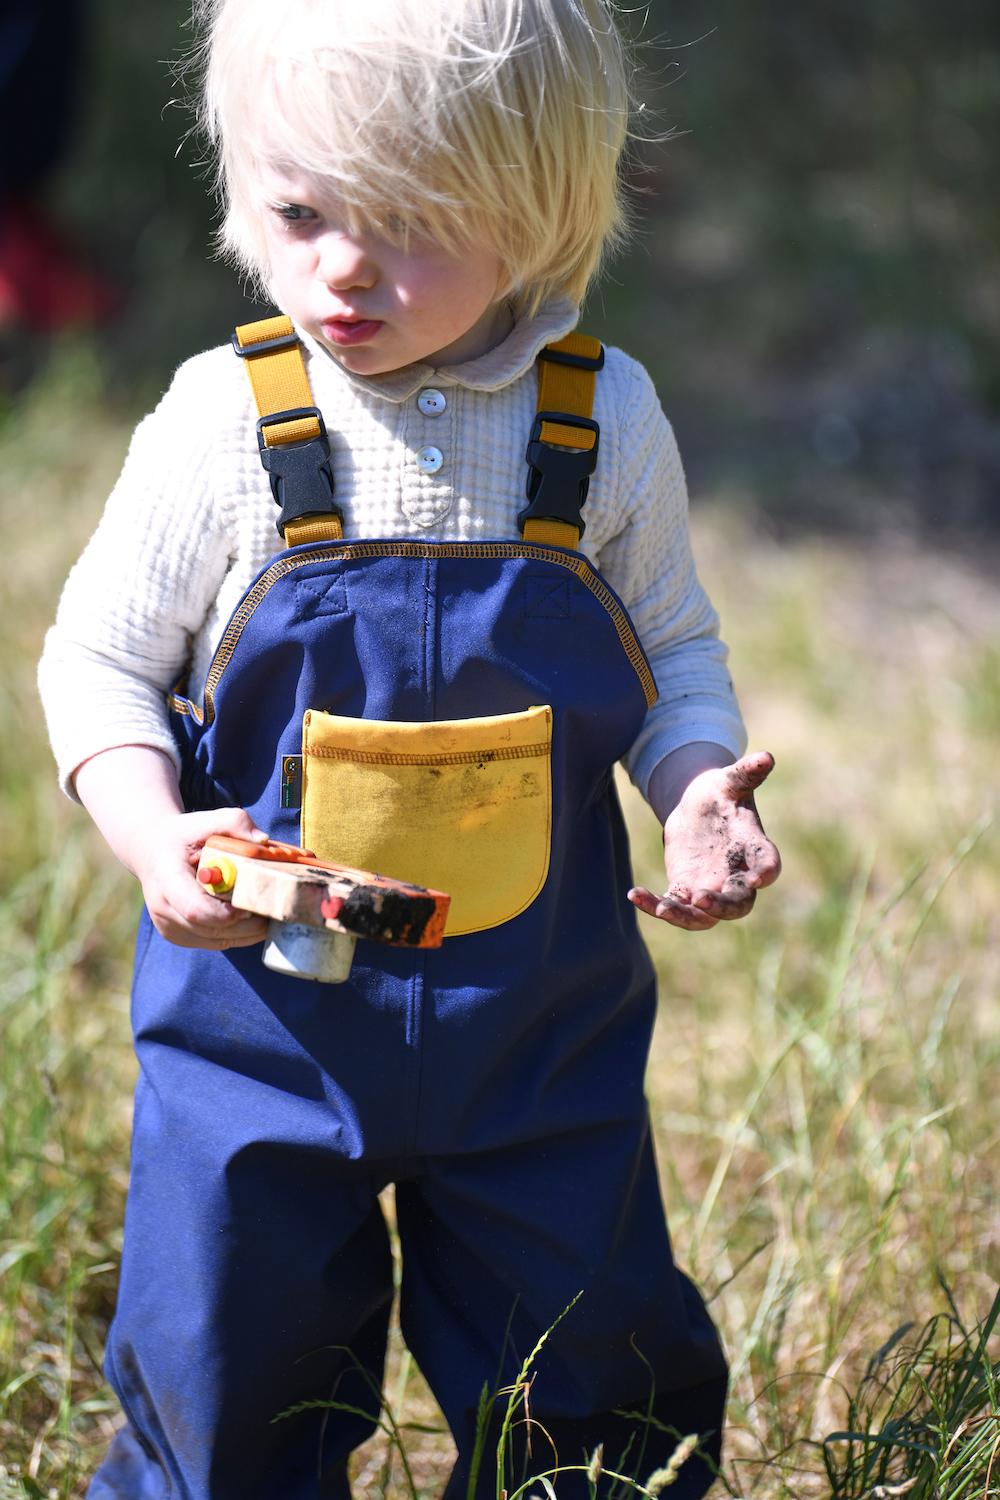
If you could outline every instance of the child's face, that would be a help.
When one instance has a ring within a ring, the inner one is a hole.
[[[494,346],[508,331],[511,317],[499,299],[502,269],[498,255],[484,246],[470,246],[460,254],[448,253],[430,241],[412,238],[406,250],[373,232],[350,233],[328,198],[301,178],[270,173],[265,187],[278,206],[265,208],[265,235],[270,267],[270,286],[276,301],[293,320],[320,341],[346,369],[361,375],[383,374],[418,361],[446,364],[473,358]]]

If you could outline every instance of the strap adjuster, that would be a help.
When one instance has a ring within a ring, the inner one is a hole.
[[[231,343],[238,356],[242,358],[251,358],[258,355],[275,351],[279,349],[292,347],[300,343],[298,334],[294,332],[279,335],[243,346],[239,342],[238,331],[234,330],[231,336]]]
[[[562,521],[577,528],[582,538],[585,528],[581,512],[588,493],[590,477],[596,468],[599,445],[599,425],[591,419],[579,415],[545,410],[536,413],[525,455],[528,466],[526,496],[531,503],[518,513],[518,522],[522,531],[527,521],[538,519]],[[594,433],[594,444],[590,449],[578,451],[546,442],[541,437],[542,425],[547,422]]]
[[[541,349],[537,357],[542,360],[595,372],[602,370],[605,363],[605,353],[604,346],[600,345],[598,356],[593,357],[557,349],[553,346],[546,346]]]
[[[334,481],[330,460],[330,445],[322,415],[317,407],[302,407],[266,414],[256,422],[257,439],[262,466],[268,474],[275,503],[282,509],[276,527],[283,539],[285,526],[291,521],[314,514],[334,515],[342,519],[342,513],[333,501]],[[267,446],[265,439],[265,428],[311,417],[319,423],[319,434],[303,441]]]

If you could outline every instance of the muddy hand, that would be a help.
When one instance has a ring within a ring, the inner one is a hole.
[[[690,782],[664,826],[664,855],[667,879],[666,891],[660,897],[645,888],[632,888],[627,896],[641,911],[688,930],[706,930],[720,921],[743,918],[753,907],[757,890],[776,881],[782,865],[775,845],[765,836],[752,795],[772,771],[775,761],[767,751],[744,756],[728,767],[703,771]]]

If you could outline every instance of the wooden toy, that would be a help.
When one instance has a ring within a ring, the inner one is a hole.
[[[441,945],[450,899],[446,894],[315,858],[308,850],[270,840],[259,843],[217,834],[205,841],[196,874],[206,891],[244,910],[270,919],[263,960],[269,968],[299,977],[338,983],[348,978],[358,937],[393,946],[435,948]]]

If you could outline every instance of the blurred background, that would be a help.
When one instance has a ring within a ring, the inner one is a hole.
[[[590,301],[584,326],[641,358],[653,373],[688,467],[698,567],[719,610],[753,744],[774,751],[779,767],[759,800],[786,871],[748,920],[696,938],[647,923],[663,998],[648,1087],[675,1250],[710,1298],[733,1364],[728,1456],[717,1494],[776,1500],[868,1500],[882,1484],[915,1500],[998,1495],[1000,1407],[990,1369],[998,1304],[1000,842],[995,825],[1000,698],[1000,591],[996,588],[1000,452],[1000,13],[990,0],[850,0],[806,7],[787,0],[659,0],[630,9],[629,23],[646,46],[640,143],[630,173],[639,234]],[[0,690],[0,1346],[0,1497],[80,1497],[120,1415],[99,1371],[103,1339],[114,1306],[134,1066],[128,1031],[129,962],[138,896],[79,813],[57,795],[34,686],[34,666],[66,572],[93,527],[137,419],[160,395],[177,363],[254,314],[229,270],[213,261],[205,173],[174,72],[190,37],[181,0],[45,0],[24,9],[8,0],[0,11],[0,57],[29,44],[24,16],[44,19],[32,82],[3,120],[5,188],[30,236],[0,250],[0,509],[6,537]],[[410,1431],[412,1489],[384,1442],[361,1456],[358,1493],[376,1500],[434,1494],[450,1461],[445,1435]],[[434,1406],[395,1336],[388,1390],[398,1418],[434,1428]],[[630,788],[623,787],[640,876],[658,881],[659,831]],[[36,140],[27,103],[60,101],[63,139]]]
[[[671,143],[639,146],[632,174],[640,237],[588,309],[587,323],[642,357],[656,375],[698,492],[723,485],[749,491],[784,526],[912,524],[983,534],[996,521],[1000,465],[1000,18],[989,0],[883,0],[801,8],[785,0],[659,0],[631,8],[630,25],[646,48],[639,133],[675,130]],[[190,123],[171,73],[189,39],[183,2],[138,8],[117,0],[58,0],[56,13],[76,15],[80,60],[75,77],[51,76],[59,51],[47,51],[42,83],[68,101],[66,151],[44,194],[55,215],[125,299],[124,309],[96,342],[104,378],[113,396],[154,397],[180,358],[214,340],[244,311],[232,273],[210,259],[211,222],[197,141],[182,138]],[[5,347],[0,387],[7,403],[44,352]]]

